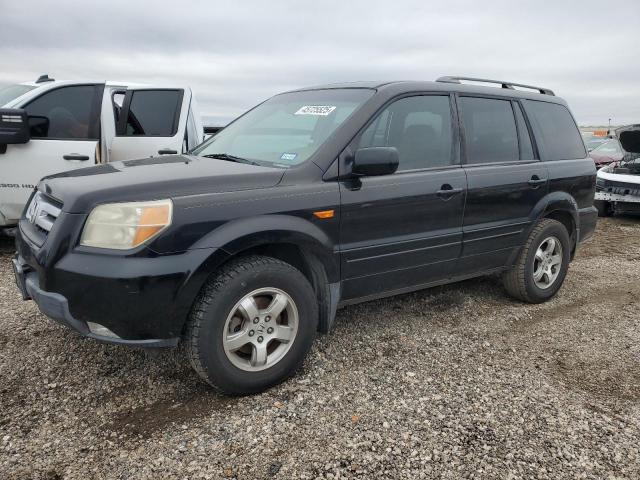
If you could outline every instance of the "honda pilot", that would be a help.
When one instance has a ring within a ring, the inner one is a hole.
[[[560,290],[578,245],[593,233],[598,213],[593,205],[596,172],[567,104],[549,89],[498,81],[443,76],[435,82],[354,83],[308,88],[276,95],[235,120],[228,127],[187,154],[118,162],[46,176],[37,186],[19,224],[14,265],[16,281],[25,300],[33,299],[44,314],[90,338],[115,344],[148,347],[170,347],[184,341],[192,367],[208,383],[229,394],[257,393],[287,378],[302,364],[317,331],[328,333],[341,306],[490,274],[501,274],[507,293],[524,302],[539,303],[552,298]]]

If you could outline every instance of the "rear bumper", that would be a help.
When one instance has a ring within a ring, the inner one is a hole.
[[[177,345],[179,338],[155,339],[125,339],[118,336],[104,327],[95,323],[91,326],[86,322],[74,318],[69,309],[68,300],[61,294],[45,291],[40,288],[37,272],[28,270],[29,268],[21,257],[17,256],[12,261],[17,284],[25,300],[33,300],[38,306],[41,312],[48,317],[74,330],[83,336],[103,342],[114,344],[144,347],[169,347]],[[108,332],[107,336],[96,332],[100,331]]]
[[[594,234],[597,222],[598,212],[595,206],[584,208],[578,211],[579,228],[578,226],[578,244],[586,240]]]

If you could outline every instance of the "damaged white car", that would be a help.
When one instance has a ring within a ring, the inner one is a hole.
[[[609,216],[615,213],[624,214],[640,214],[640,125],[632,125],[617,129],[616,134],[625,152],[623,159],[598,170],[596,183],[595,204],[600,216]]]

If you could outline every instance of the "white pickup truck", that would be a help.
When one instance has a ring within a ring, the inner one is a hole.
[[[55,81],[44,74],[36,81],[0,88],[0,230],[15,226],[34,187],[41,178],[49,174],[115,161],[186,152],[204,140],[204,131],[191,88],[176,86],[150,86],[119,82],[99,82]]]

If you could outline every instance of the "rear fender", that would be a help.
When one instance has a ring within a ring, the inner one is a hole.
[[[551,216],[556,212],[570,215],[572,220],[572,227],[569,232],[572,243],[572,255],[575,250],[576,242],[578,235],[577,229],[579,224],[578,211],[578,206],[576,200],[569,194],[565,192],[557,191],[550,193],[541,199],[534,207],[530,215],[530,225],[523,233],[520,244],[524,245],[532,230],[536,226],[540,219]],[[513,265],[518,257],[521,250],[520,247],[513,252],[509,261],[509,265]]]

